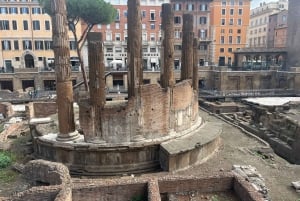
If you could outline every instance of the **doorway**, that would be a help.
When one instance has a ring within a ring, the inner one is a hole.
[[[25,58],[25,67],[28,68],[34,68],[35,67],[34,64],[34,59],[32,55],[28,54],[26,54],[24,60]]]

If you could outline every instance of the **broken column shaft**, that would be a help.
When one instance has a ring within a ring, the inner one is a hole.
[[[140,4],[140,0],[129,0],[128,3],[128,39],[127,43],[128,59],[128,67],[129,65],[128,74],[128,98],[137,96],[139,91],[139,89],[143,82],[142,58],[142,34]]]
[[[162,21],[163,41],[163,65],[161,69],[161,85],[163,88],[172,87],[175,85],[174,72],[174,13],[173,13],[171,4],[163,4],[162,7]]]
[[[194,37],[193,26],[193,15],[191,14],[184,14],[183,17],[183,25],[182,32],[183,36],[182,41],[182,59],[181,80],[190,79],[192,79],[193,69],[193,41]]]

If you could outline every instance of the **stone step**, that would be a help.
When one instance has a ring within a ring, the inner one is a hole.
[[[220,136],[222,132],[222,124],[213,122],[207,122],[202,126],[200,127],[192,133],[188,135],[165,142],[160,145],[160,160],[161,166],[164,170],[169,171],[176,171],[182,169],[187,168],[195,164],[200,163],[208,158],[219,146],[220,140]]]

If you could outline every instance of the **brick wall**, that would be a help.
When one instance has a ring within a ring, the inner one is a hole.
[[[56,102],[34,102],[32,108],[33,106],[34,116],[34,117],[39,118],[46,117],[57,113],[57,106]]]

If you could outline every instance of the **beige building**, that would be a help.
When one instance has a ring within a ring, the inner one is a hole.
[[[248,32],[248,47],[259,47],[266,48],[267,46],[268,34],[269,26],[268,28],[269,20],[269,16],[270,16],[283,10],[287,10],[288,8],[288,0],[278,0],[277,2],[273,2],[267,3],[264,2],[260,4],[260,6],[251,10],[250,19],[250,24]]]
[[[41,8],[37,0],[2,0],[0,4],[0,39],[1,43],[0,48],[0,89],[8,89],[12,90],[22,88],[23,90],[28,87],[43,88],[54,86],[55,80],[54,72],[48,75],[46,83],[43,80],[41,72],[53,71],[54,65],[54,53],[52,47],[52,28],[50,16],[43,11],[45,10]],[[73,69],[78,69],[78,62],[74,38],[71,32],[69,33],[70,43],[70,48],[71,62]],[[81,32],[80,26],[78,27],[79,35]],[[18,76],[14,76],[14,73],[19,73]]]

